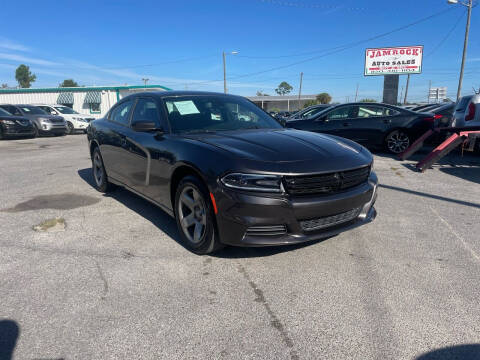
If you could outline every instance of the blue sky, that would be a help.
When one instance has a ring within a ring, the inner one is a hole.
[[[302,94],[331,93],[335,101],[353,100],[357,83],[359,87],[359,97],[381,98],[383,77],[363,77],[364,48],[392,46],[424,45],[423,74],[411,76],[409,100],[425,101],[430,79],[433,86],[447,86],[449,96],[455,98],[466,20],[466,9],[459,5],[447,5],[446,0],[404,0],[400,1],[350,0],[192,0],[159,1],[135,0],[31,1],[5,1],[2,5],[0,43],[0,82],[15,86],[14,71],[19,64],[26,63],[37,76],[34,87],[57,86],[64,78],[72,78],[83,85],[141,84],[144,76],[154,83],[174,88],[223,91],[222,51],[239,51],[237,55],[227,55],[227,72],[229,92],[242,95],[254,95],[257,89],[272,95],[276,86],[283,80],[289,82],[298,93],[299,72],[305,73]],[[472,86],[480,88],[480,7],[473,9],[471,33],[463,92],[472,93]],[[333,48],[362,41],[443,11],[441,15],[403,30],[329,54]],[[406,77],[402,75],[400,86],[405,84]]]

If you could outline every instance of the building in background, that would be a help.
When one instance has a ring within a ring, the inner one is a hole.
[[[56,88],[34,88],[0,89],[0,103],[17,104],[60,104],[68,106],[80,113],[85,114],[89,114],[96,118],[100,118],[119,100],[128,95],[139,92],[148,91],[165,91],[170,89],[160,85],[134,86],[96,86],[92,87]]]
[[[316,95],[301,95],[300,101],[298,95],[289,95],[287,96],[248,96],[247,98],[261,108],[266,111],[292,111],[302,109],[308,101],[316,100]]]

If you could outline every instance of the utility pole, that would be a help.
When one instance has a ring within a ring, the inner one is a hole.
[[[431,102],[430,101],[431,84],[431,79],[429,82],[429,89],[427,99],[427,103]]]
[[[400,104],[402,100],[403,94],[403,85],[401,88],[400,99],[400,101],[397,100],[397,103]]]
[[[225,95],[227,93],[226,76],[226,57],[225,52],[222,52],[223,58],[223,69],[224,85],[224,91]]]
[[[144,87],[146,87],[147,83],[149,80],[148,78],[142,78],[142,80],[144,83]]]
[[[403,103],[406,104],[407,102],[408,91],[410,79],[410,74],[408,74],[407,79],[405,93],[404,99]]]
[[[301,72],[300,75],[299,93],[298,96],[298,108],[300,111],[301,107],[301,95],[303,79],[303,72]]]
[[[358,91],[359,87],[359,83],[357,83],[355,95],[355,102],[357,102]]]
[[[224,87],[224,92],[226,95],[227,91],[226,74],[226,55],[234,55],[238,54],[238,51],[234,51],[227,53],[226,54],[223,50],[222,54],[223,58],[223,69]]]
[[[461,92],[464,72],[468,42],[470,25],[471,17],[471,13],[473,6],[473,0],[467,0],[467,2],[460,1],[460,5],[466,6],[468,10],[467,14],[467,18],[465,34],[463,51],[462,60],[459,79],[457,94],[457,102],[461,96]],[[458,4],[459,2],[458,0],[447,0],[447,3],[452,4]]]

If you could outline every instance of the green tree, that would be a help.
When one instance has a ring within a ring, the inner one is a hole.
[[[29,67],[23,64],[22,64],[16,69],[15,76],[15,77],[21,88],[30,88],[31,84],[31,83],[35,82],[36,78],[36,75],[31,73]]]
[[[370,103],[378,102],[374,99],[368,98],[364,98],[364,99],[359,100],[359,102],[372,102]]]
[[[293,88],[291,85],[284,81],[282,81],[279,85],[275,90],[275,91],[278,95],[282,95],[282,96],[287,94],[290,93]]]
[[[316,96],[316,98],[318,103],[323,104],[329,104],[331,102],[332,98],[328,93],[321,93]]]
[[[310,106],[318,104],[318,101],[314,100],[310,100],[306,101],[303,107],[306,108]]]
[[[77,87],[79,86],[77,82],[76,82],[72,79],[65,79],[60,85],[59,83],[59,87]]]
[[[256,92],[256,96],[268,96],[270,95],[263,92],[260,90]]]
[[[2,83],[1,86],[1,88],[5,88],[3,89],[8,88],[8,84],[6,83]]]

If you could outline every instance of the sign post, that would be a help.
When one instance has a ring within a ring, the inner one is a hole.
[[[365,56],[365,61],[364,76],[385,76],[384,82],[383,102],[390,104],[397,104],[398,98],[398,87],[399,75],[421,74],[422,70],[423,46],[407,46],[403,47],[377,48],[366,49]],[[406,96],[408,89],[406,89]]]

